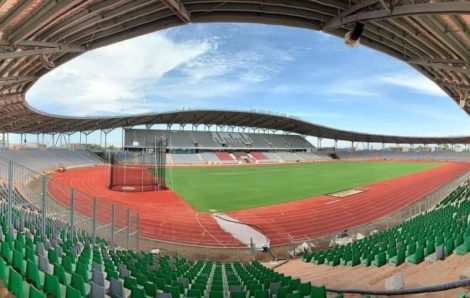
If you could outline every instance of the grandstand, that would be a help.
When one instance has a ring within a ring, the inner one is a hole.
[[[124,146],[126,149],[147,148],[153,148],[155,141],[162,138],[168,140],[168,148],[171,150],[219,150],[223,149],[238,150],[245,150],[253,148],[260,150],[305,150],[314,148],[311,144],[299,135],[281,135],[256,133],[221,132],[187,131],[172,131],[133,129],[127,129],[125,132],[125,142]]]

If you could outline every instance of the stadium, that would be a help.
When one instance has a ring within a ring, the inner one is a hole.
[[[277,25],[320,32],[353,48],[364,47],[404,63],[432,82],[468,117],[470,81],[470,1],[440,1],[240,0],[228,1],[206,0],[66,0],[60,1],[0,0],[0,223],[0,297],[46,297],[269,298],[302,298],[399,296],[404,297],[468,297],[470,281],[470,136],[407,135],[409,128],[401,129],[402,134],[380,134],[366,118],[368,131],[338,128],[317,123],[286,112],[271,113],[253,108],[235,109],[240,103],[217,109],[200,108],[104,116],[67,116],[38,110],[27,99],[48,76],[61,72],[61,67],[90,53],[137,37],[185,25],[213,23]],[[68,83],[58,78],[60,97],[77,99],[75,110],[94,104],[67,90]],[[264,76],[247,73],[244,78],[258,83]],[[105,70],[83,61],[84,67],[98,73]],[[118,97],[125,97],[125,90],[115,86]],[[280,66],[274,63],[261,69],[275,70]],[[281,106],[287,111],[293,101],[288,100]],[[169,56],[182,55],[173,48]],[[139,104],[131,101],[123,109]],[[181,83],[176,89],[191,88]],[[123,51],[122,59],[133,53]],[[188,61],[198,60],[188,54]],[[84,93],[88,86],[79,86]]]

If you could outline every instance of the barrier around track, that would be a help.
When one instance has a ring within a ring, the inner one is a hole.
[[[4,190],[1,194],[5,196],[8,206],[21,208],[26,207],[43,214],[41,226],[37,228],[42,230],[45,226],[46,217],[68,223],[71,227],[68,233],[77,233],[77,231],[84,231],[89,234],[109,241],[112,246],[139,250],[139,214],[131,209],[92,196],[75,189],[62,185],[52,179],[45,173],[38,173],[26,168],[11,161],[0,159],[0,187]],[[60,201],[53,197],[49,192],[49,188],[56,188],[64,192],[63,198],[68,199]],[[7,218],[12,217],[8,211]],[[84,216],[90,214],[93,216]]]
[[[163,253],[172,256],[182,256],[195,259],[223,261],[234,261],[269,260],[268,254],[245,247],[215,247],[185,244],[141,237],[139,233],[140,227],[140,219],[138,213],[119,204],[111,202],[71,188],[52,179],[45,173],[38,173],[7,160],[0,159],[0,197],[6,200],[12,206],[29,207],[43,214],[44,222],[46,216],[68,223],[71,227],[70,233],[84,231],[89,234],[106,240],[114,246],[136,250],[149,250],[158,249]],[[433,207],[460,184],[470,178],[470,171],[447,183],[418,201],[406,206],[395,212],[368,224],[349,229],[348,233],[352,235],[359,234],[368,235],[375,230],[381,231],[392,227]],[[300,244],[304,242],[314,243],[316,249],[322,249],[328,247],[333,237],[342,231],[325,236],[313,238],[308,237],[292,239],[289,244],[270,246],[273,254],[282,258],[288,257],[287,251],[292,251]],[[63,192],[63,199],[54,198],[49,191],[52,187]]]

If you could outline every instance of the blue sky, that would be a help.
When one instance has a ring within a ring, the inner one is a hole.
[[[344,46],[343,40],[314,31],[287,27],[247,24],[192,24],[136,38],[87,53],[57,68],[44,77],[28,92],[27,99],[32,106],[47,112],[68,115],[111,115],[148,112],[158,112],[184,108],[213,108],[247,110],[253,109],[290,114],[309,121],[337,128],[374,133],[406,135],[457,135],[470,134],[470,118],[434,84],[409,66],[388,56],[362,46],[351,49]],[[116,132],[111,141],[119,144],[119,138]]]

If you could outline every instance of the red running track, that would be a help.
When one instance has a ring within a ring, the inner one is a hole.
[[[470,163],[464,163],[450,162],[438,167],[413,174],[391,179],[360,187],[364,192],[344,198],[339,198],[325,195],[303,200],[265,207],[256,208],[229,213],[229,215],[242,221],[259,226],[267,233],[272,244],[285,244],[288,240],[288,233],[295,239],[304,239],[328,235],[363,225],[392,213],[422,198],[470,169]]]
[[[439,167],[410,175],[391,179],[361,187],[365,192],[341,199],[328,196],[321,196],[278,205],[250,209],[229,213],[230,216],[237,218],[243,222],[260,226],[270,239],[272,245],[288,243],[288,233],[295,239],[309,238],[326,235],[365,224],[398,210],[409,204],[414,202],[470,169],[470,163],[455,163],[444,163]],[[129,193],[118,192],[107,189],[108,173],[104,167],[73,170],[54,174],[48,186],[49,192],[64,204],[68,205],[70,187],[100,198],[98,205],[98,221],[105,223],[109,222],[112,202],[139,212],[141,221],[141,236],[179,243],[221,247],[242,246],[240,242],[221,229],[217,223],[209,214],[198,212],[171,190],[157,192]],[[88,216],[92,215],[92,196],[75,192],[75,207],[77,211]],[[117,225],[125,225],[125,216],[124,207],[116,212]]]
[[[109,178],[108,168],[102,167],[96,167],[71,170],[64,173],[55,173],[48,185],[49,193],[63,204],[69,207],[70,187],[76,188],[74,208],[80,213],[92,217],[92,195],[98,197],[97,210],[98,221],[103,224],[110,223],[111,203],[117,203],[124,207],[115,211],[115,219],[117,227],[126,225],[126,214],[125,207],[138,212],[140,216],[141,236],[165,241],[197,245],[224,247],[243,246],[239,241],[224,231],[220,227],[210,214],[197,212],[185,201],[175,193],[170,190],[154,192],[124,192],[108,190],[107,185]]]

